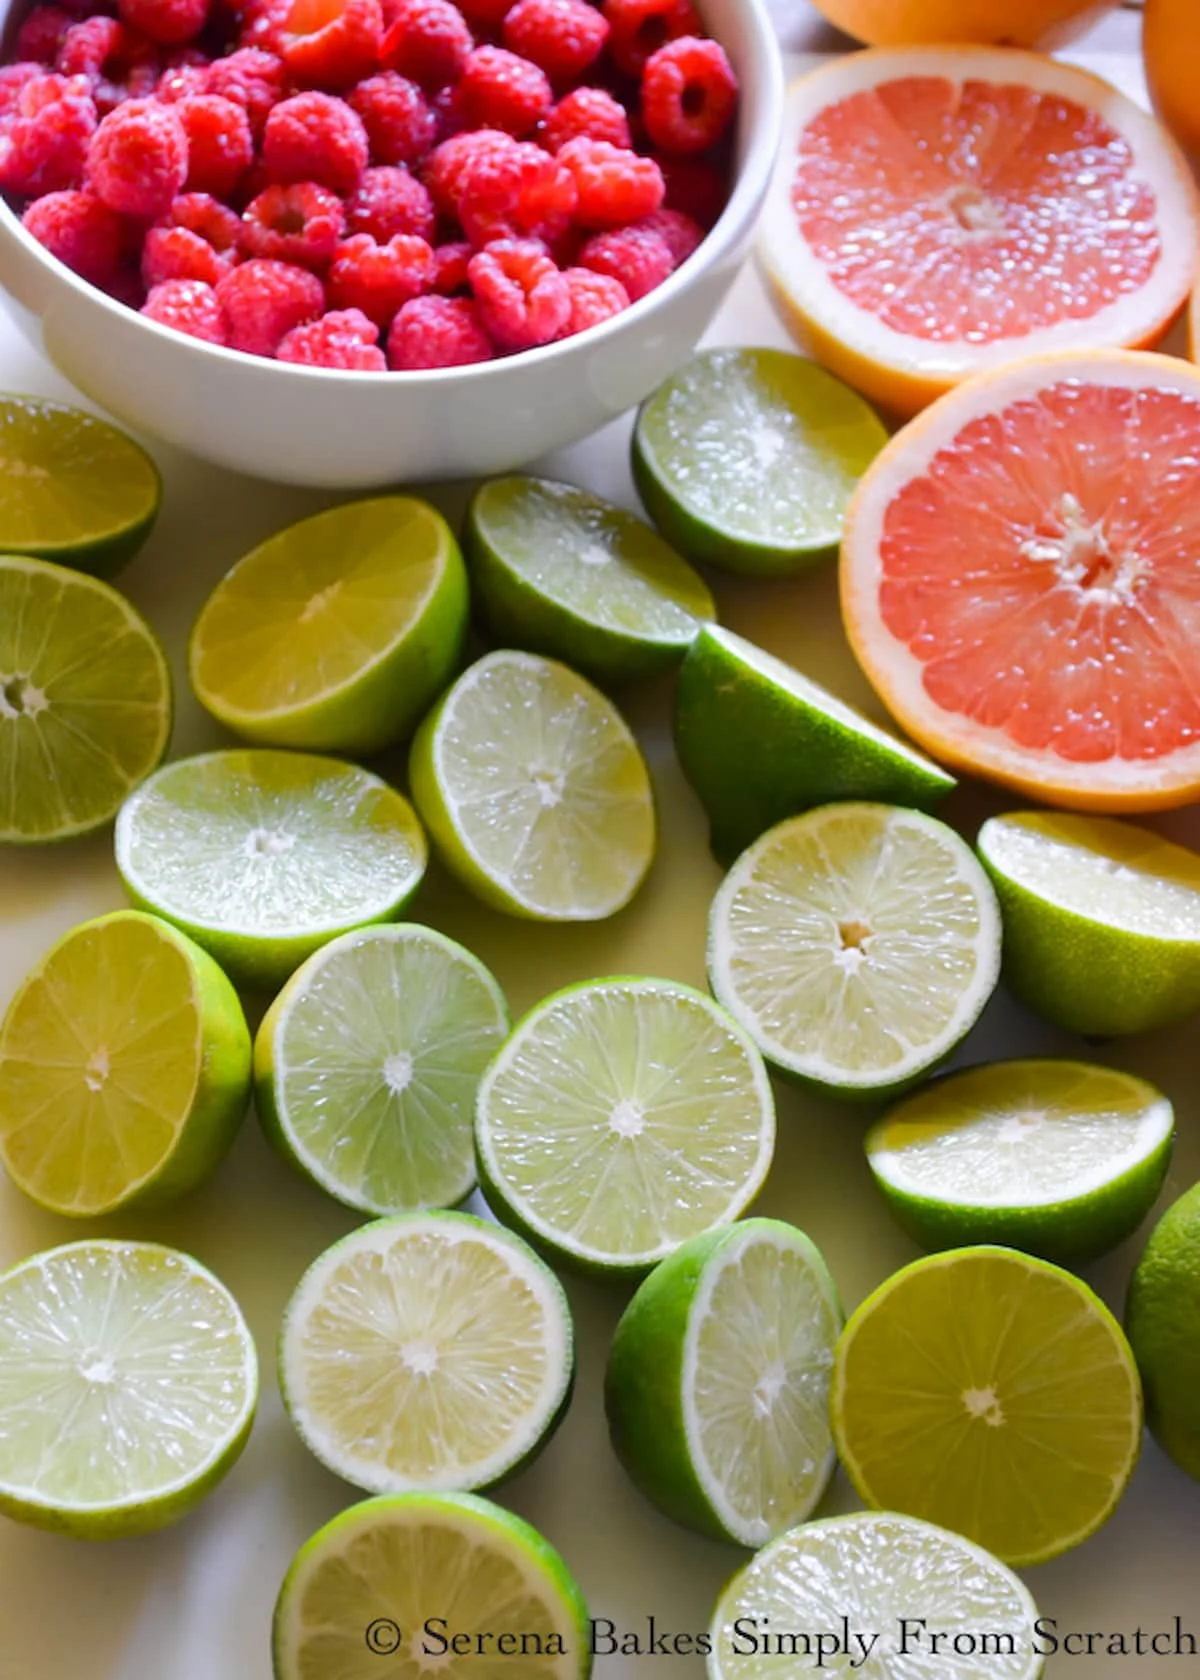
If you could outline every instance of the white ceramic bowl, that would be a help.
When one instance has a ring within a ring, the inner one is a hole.
[[[18,303],[17,318],[65,375],[87,395],[129,425],[224,466],[277,481],[349,489],[407,480],[466,477],[507,470],[589,433],[638,402],[689,357],[744,259],[768,185],[781,128],[782,74],[779,50],[762,0],[704,0],[706,25],[725,47],[739,75],[742,90],[734,190],[722,217],[696,253],[662,286],[614,319],[575,338],[477,367],[396,374],[351,373],[295,367],[203,344],[145,319],[83,282],[27,235],[11,210],[0,202],[0,282]],[[0,0],[0,24],[13,1]]]

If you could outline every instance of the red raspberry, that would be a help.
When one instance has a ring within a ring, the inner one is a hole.
[[[424,157],[433,145],[436,120],[419,87],[394,71],[387,71],[361,82],[351,95],[349,102],[362,120],[368,136],[372,160],[384,165],[414,164]]]
[[[23,89],[32,83],[44,80],[45,68],[39,64],[28,62],[8,65],[0,67],[0,123],[6,122],[18,108],[20,95]]]
[[[432,244],[436,225],[436,215],[432,199],[425,186],[405,170],[393,167],[367,169],[356,192],[347,205],[346,218],[348,234],[369,234],[378,243],[385,243],[397,234],[415,235]]]
[[[224,198],[230,196],[254,159],[254,144],[248,116],[242,106],[224,97],[209,94],[185,96],[173,105],[184,127],[188,142],[188,169],[186,185],[188,192],[202,192]]]
[[[148,220],[162,216],[183,186],[187,175],[188,145],[185,129],[174,108],[148,100],[130,100],[103,118],[87,151],[86,181],[97,196],[112,209],[123,214]]]
[[[724,208],[728,194],[727,178],[720,168],[708,161],[693,157],[673,157],[663,155],[658,160],[666,186],[665,204],[667,208],[683,213],[706,229],[714,225]]]
[[[119,272],[126,241],[126,229],[120,218],[93,196],[82,191],[68,190],[46,194],[28,207],[22,218],[25,229],[61,262],[85,279],[97,285],[106,285]]]
[[[437,369],[472,364],[492,359],[496,351],[481,323],[475,302],[468,298],[446,298],[429,296],[405,303],[392,322],[388,340],[389,365],[396,371]]]
[[[469,264],[475,250],[468,242],[453,242],[436,247],[433,252],[434,262],[432,290],[440,295],[449,296],[466,292],[469,282]]]
[[[470,260],[469,277],[482,322],[494,342],[503,349],[518,350],[549,343],[565,331],[571,312],[570,293],[560,270],[537,242],[503,240],[493,243]]]
[[[0,139],[0,188],[31,197],[76,187],[81,180],[97,124],[97,113],[85,78],[49,74],[28,82],[19,90]]]
[[[127,33],[121,23],[113,17],[97,15],[75,24],[64,34],[57,57],[57,68],[63,75],[84,75],[95,81],[111,70],[117,73],[128,49]]]
[[[458,134],[442,142],[423,163],[422,172],[424,181],[438,210],[447,216],[456,217],[460,182],[469,159],[489,153],[501,156],[510,150],[514,143],[511,137],[498,131],[485,129],[469,134]]]
[[[347,89],[377,68],[384,30],[380,0],[295,0],[281,22],[280,52],[288,71],[305,84],[335,91]]]
[[[286,32],[286,22],[293,0],[246,0],[240,9],[241,26],[237,36],[238,49],[263,51],[273,56],[281,56],[284,36]]]
[[[459,9],[473,29],[487,33],[494,33],[498,31],[515,0],[458,0]]]
[[[302,93],[282,101],[271,110],[265,126],[262,155],[271,181],[281,184],[311,180],[345,196],[356,191],[368,161],[369,146],[366,131],[359,116],[344,101],[316,91]]]
[[[686,155],[705,151],[722,138],[736,114],[738,80],[722,47],[716,41],[689,36],[668,43],[651,56],[642,75],[642,116],[651,141],[664,151]]]
[[[243,214],[241,246],[247,256],[273,259],[312,269],[322,269],[332,260],[344,230],[344,211],[340,199],[327,188],[310,182],[270,186],[252,200]]]
[[[503,146],[493,142],[465,148],[447,190],[451,209],[471,242],[480,246],[492,239],[531,236],[554,237],[566,227],[576,206],[576,191],[570,171],[536,145],[508,140]]]
[[[585,0],[519,0],[504,20],[503,41],[508,49],[539,66],[556,86],[569,86],[583,77],[601,55],[609,34],[609,25],[600,11]]]
[[[209,0],[119,0],[120,16],[126,24],[160,45],[178,45],[192,40],[199,34],[207,21]]]
[[[613,277],[584,268],[570,268],[563,272],[570,296],[571,314],[564,336],[573,335],[599,324],[629,307],[631,300],[623,284]]]
[[[631,149],[632,143],[627,113],[619,101],[603,89],[584,86],[568,94],[554,107],[542,124],[538,137],[540,143],[555,154],[570,140],[584,138],[606,141],[613,146]]]
[[[387,364],[383,353],[378,347],[378,328],[357,309],[328,312],[318,321],[295,328],[284,337],[276,351],[276,359],[284,362],[347,371],[386,372]]]
[[[681,212],[669,209],[661,209],[642,219],[637,225],[640,230],[653,232],[662,238],[670,250],[674,266],[678,267],[691,256],[705,238],[705,230],[692,218]]]
[[[670,247],[660,234],[635,227],[629,227],[595,235],[585,243],[579,255],[579,265],[621,281],[632,301],[637,301],[668,278],[675,266]]]
[[[229,259],[221,256],[206,239],[184,227],[158,224],[146,233],[141,259],[141,277],[148,290],[171,280],[196,280],[213,286],[232,265]]]
[[[222,309],[216,293],[211,285],[198,280],[175,278],[153,286],[140,312],[150,319],[205,342],[222,346],[227,343],[226,327]]]
[[[53,5],[37,5],[25,18],[16,35],[13,51],[17,61],[32,62],[49,67],[56,65],[60,48],[67,32],[72,27],[72,19],[68,13]]]
[[[457,80],[464,68],[474,43],[470,29],[458,8],[448,0],[399,0],[382,43],[380,58],[383,65],[409,78],[428,90],[435,91]]]
[[[202,193],[185,193],[174,200],[161,225],[181,227],[205,240],[217,253],[227,258],[229,264],[237,260],[242,227],[241,220],[236,212],[210,195]]]
[[[206,95],[208,91],[207,65],[195,65],[190,63],[173,66],[164,71],[155,89],[155,95],[161,102],[173,104],[187,97]]]
[[[272,54],[252,48],[241,48],[224,58],[213,61],[206,73],[206,91],[217,96],[228,98],[246,109],[256,139],[261,136],[268,116],[273,107],[283,99],[287,83],[286,69],[281,60]]]
[[[641,219],[657,210],[662,204],[665,188],[659,167],[652,159],[641,157],[632,151],[615,147],[604,141],[580,138],[567,142],[556,154],[558,162],[569,170],[574,179],[577,195],[576,219],[583,227],[599,229],[619,227]]]
[[[502,48],[484,45],[472,51],[457,87],[457,96],[467,127],[499,129],[520,138],[532,132],[551,109],[553,96],[549,81],[537,66]]]
[[[617,67],[627,75],[638,76],[653,53],[670,40],[700,33],[702,24],[690,0],[604,0],[602,9],[611,27],[609,43],[610,54]]]
[[[251,259],[221,278],[216,291],[227,321],[230,347],[266,357],[273,355],[281,339],[295,327],[315,319],[324,312],[324,289],[319,279],[306,269],[268,259]]]
[[[433,252],[427,242],[410,235],[398,235],[385,244],[378,244],[367,235],[357,235],[341,244],[329,272],[328,286],[330,300],[336,308],[360,310],[380,327],[386,327],[402,305],[430,290],[434,272]]]

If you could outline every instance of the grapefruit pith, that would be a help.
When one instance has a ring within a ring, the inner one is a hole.
[[[1056,49],[1086,32],[1102,16],[1115,8],[1119,0],[815,0],[819,10],[833,23],[856,39],[870,45],[895,45],[970,42]]]
[[[1080,69],[1033,54],[994,47],[875,49],[845,57],[797,81],[789,91],[783,145],[763,218],[760,251],[772,287],[789,323],[831,368],[885,406],[910,414],[965,378],[1021,356],[1080,348],[1139,347],[1157,342],[1183,307],[1195,277],[1200,231],[1195,187],[1186,160],[1162,127],[1104,81]]]
[[[1200,372],[1183,361],[1145,352],[1092,352],[1029,359],[981,376],[947,396],[897,435],[869,469],[850,508],[840,564],[843,614],[854,652],[882,699],[911,736],[940,760],[1055,804],[1094,810],[1149,810],[1187,803],[1200,792]]]
[[[1143,29],[1143,46],[1147,80],[1156,110],[1181,144],[1195,155],[1200,155],[1200,9],[1195,0],[1146,0]]]

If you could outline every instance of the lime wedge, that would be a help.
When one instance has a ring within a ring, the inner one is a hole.
[[[1145,1389],[1148,1424],[1160,1447],[1189,1475],[1200,1481],[1200,1342],[1195,1329],[1200,1320],[1200,1185],[1194,1186],[1170,1206],[1155,1227],[1130,1281],[1126,1312],[1127,1331]]]
[[[859,479],[888,440],[883,423],[861,396],[813,361],[776,349],[719,348],[700,353],[641,406],[633,433],[632,465],[639,492],[656,525],[682,555],[736,572],[766,576],[785,575],[833,556],[841,539],[846,511]]]
[[[1162,1187],[1173,1154],[1174,1118],[1171,1104],[1153,1085],[1118,1070],[1070,1061],[1034,1060],[979,1065],[941,1079],[902,1102],[872,1128],[865,1143],[870,1167],[900,1224],[922,1247],[940,1249],[976,1243],[994,1243],[1021,1249],[1067,1265],[1093,1260],[1132,1234],[1147,1216]]]
[[[38,557],[104,577],[113,576],[138,552],[153,528],[161,503],[161,479],[153,459],[126,434],[91,414],[66,405],[27,395],[0,396],[0,554]]]
[[[768,1060],[785,1072],[848,1096],[903,1088],[948,1055],[972,1027],[996,985],[1000,958],[1000,923],[994,893],[970,849],[950,828],[923,813],[875,804],[831,804],[780,824],[751,846],[730,870],[712,903],[709,928],[709,972],[714,995],[743,1025]]]
[[[956,786],[954,778],[901,740],[883,730],[786,663],[722,626],[703,625],[679,669],[674,718],[675,743],[684,774],[704,805],[711,824],[713,851],[726,864],[770,826],[807,809],[839,800],[870,800],[931,809]]]
[[[768,1546],[728,1584],[717,1605],[710,1636],[709,1680],[790,1680],[802,1671],[820,1675],[859,1673],[877,1680],[1037,1680],[1044,1666],[1036,1648],[1037,1607],[1021,1580],[993,1557],[955,1533],[891,1512],[857,1514],[805,1524]]]
[[[859,1496],[872,1508],[903,1512],[951,1528],[1018,1568],[1043,1562],[1081,1544],[1112,1515],[1131,1477],[1142,1443],[1142,1398],[1133,1357],[1120,1327],[1097,1296],[1071,1273],[1003,1247],[970,1247],[916,1261],[891,1278],[854,1313],[838,1347],[831,1409],[839,1457]]]
[[[189,1512],[232,1468],[249,1436],[257,1399],[257,1362],[252,1338],[234,1298],[210,1272],[185,1254],[149,1243],[93,1239],[33,1256],[0,1277],[0,1510],[19,1521],[86,1539],[116,1538],[164,1527]]]
[[[474,587],[496,642],[558,657],[600,682],[624,682],[654,675],[679,663],[702,621],[716,618],[711,594],[699,575],[649,526],[632,514],[574,486],[529,477],[512,476],[486,482],[473,496],[467,514],[466,549]]]
[[[299,1551],[283,1583],[274,1619],[274,1674],[278,1680],[377,1680],[382,1666],[405,1676],[436,1670],[440,1680],[484,1680],[518,1672],[521,1680],[587,1680],[591,1667],[588,1609],[562,1558],[530,1524],[486,1500],[469,1495],[411,1493],[367,1500],[338,1515]]]
[[[19,987],[0,1026],[0,1159],[16,1185],[40,1205],[62,1215],[93,1216],[131,1205],[160,1204],[175,1198],[209,1175],[227,1151],[246,1111],[250,1092],[251,1041],[239,1000],[227,978],[205,952],[168,924],[134,911],[122,911],[78,926],[57,943]]]
[[[499,650],[469,668],[419,728],[409,761],[413,799],[446,867],[481,900],[511,915],[549,921],[597,920],[614,914],[633,898],[652,862],[656,827],[650,776],[632,733],[612,703],[568,667],[532,654]]]
[[[607,1368],[606,1402],[614,1448],[634,1482],[664,1512],[690,1528],[755,1549],[805,1519],[821,1498],[835,1465],[828,1413],[834,1346],[843,1323],[836,1290],[821,1255],[805,1234],[777,1220],[752,1219],[691,1239],[658,1266],[641,1285],[618,1325]]]
[[[410,497],[392,496],[339,505],[289,526],[247,554],[218,584],[195,623],[189,650],[190,679],[201,704],[232,732],[264,744],[362,755],[408,736],[456,670],[467,631],[467,577],[458,546],[445,520],[432,506]]]
[[[562,1261],[598,1272],[644,1273],[688,1239],[738,1217],[757,1194],[770,1167],[775,1135],[774,1105],[765,1069],[748,1036],[707,997],[674,981],[614,978],[569,988],[544,1000],[527,1015],[489,1067],[480,1087],[475,1124],[481,1179],[489,1203],[511,1224]]]
[[[41,560],[0,556],[0,842],[21,843],[67,839],[110,822],[128,792],[160,763],[166,751],[172,724],[171,680],[166,658],[150,627],[121,595],[104,583]]]
[[[211,953],[239,984],[276,987],[315,949],[354,927],[397,919],[420,883],[426,862],[425,837],[406,799],[375,775],[334,759],[262,749],[214,752],[167,764],[122,806],[116,829],[116,864],[133,902],[175,924]]]
[[[989,819],[980,830],[977,849],[996,887],[1004,920],[1006,983],[1026,1005],[1067,1030],[1103,1037],[1149,1030],[1180,1021],[1200,1008],[1200,855],[1133,824],[1112,819],[1053,812],[1024,812]]]
[[[280,1378],[285,1405],[305,1445],[333,1472],[368,1492],[469,1491],[491,1485],[533,1460],[563,1417],[574,1373],[573,1329],[566,1297],[554,1274],[519,1237],[463,1213],[420,1213],[367,1224],[326,1251],[305,1274],[285,1313],[280,1349]]]
[[[287,1159],[327,1193],[361,1213],[382,1214],[449,1206],[464,1199],[475,1186],[473,1115],[479,1078],[509,1031],[508,1011],[501,989],[484,965],[462,946],[423,925],[403,924],[358,930],[336,939],[309,958],[278,995],[261,1024],[254,1049],[258,1110],[269,1135]]]

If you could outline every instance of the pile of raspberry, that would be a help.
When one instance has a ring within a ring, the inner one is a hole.
[[[707,37],[689,0],[198,0],[56,0],[34,6],[15,35],[13,60],[0,69],[0,190],[21,206],[25,228],[77,274],[156,321],[219,346],[315,367],[395,372],[468,364],[550,343],[605,321],[660,284],[698,245],[727,200],[737,81],[722,47]]]

